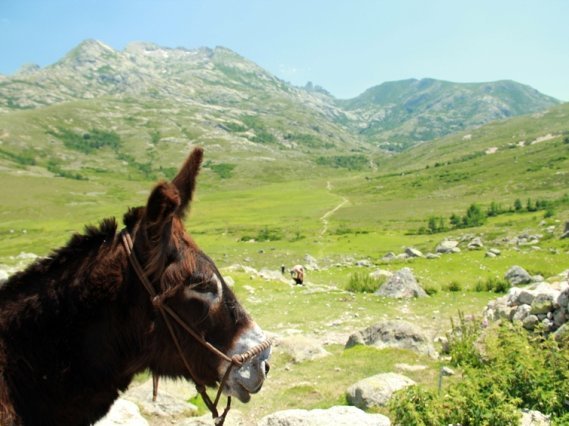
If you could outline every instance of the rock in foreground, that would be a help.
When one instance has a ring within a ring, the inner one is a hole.
[[[266,416],[259,421],[259,426],[357,426],[390,426],[391,422],[387,417],[380,414],[368,414],[358,408],[349,406],[337,406],[327,409],[318,409],[310,410],[296,409],[281,411]]]

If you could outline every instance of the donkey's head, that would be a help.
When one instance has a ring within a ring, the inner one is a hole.
[[[191,202],[203,153],[202,148],[195,148],[172,182],[159,182],[151,192],[146,206],[132,210],[125,216],[125,223],[129,232],[134,238],[134,253],[145,269],[145,273],[154,288],[160,302],[165,304],[206,341],[230,357],[234,354],[243,353],[265,340],[265,336],[239,303],[211,259],[200,250],[185,230],[182,223]],[[156,311],[154,324],[150,331],[152,344],[149,365],[154,374],[175,377],[184,377],[195,380],[198,384],[211,386],[220,381],[228,366],[228,362],[207,349],[177,324],[173,323],[173,328],[191,371],[185,366],[164,319]],[[224,392],[245,402],[261,388],[269,368],[267,360],[271,349],[267,349],[239,368],[234,368],[224,383]]]

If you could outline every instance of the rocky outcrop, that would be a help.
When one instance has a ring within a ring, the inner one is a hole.
[[[567,331],[569,320],[569,282],[565,280],[552,283],[542,282],[526,287],[514,287],[510,289],[507,295],[489,302],[484,312],[485,319],[493,321],[501,319],[521,323],[525,329],[532,330],[541,325],[546,332],[553,332],[560,337]]]
[[[409,322],[397,320],[383,321],[351,335],[345,345],[346,349],[354,346],[360,344],[382,348],[392,347],[410,350],[433,357],[437,357],[437,353],[429,338],[421,328]]]
[[[402,298],[427,297],[426,293],[419,285],[410,268],[404,268],[396,272],[395,272],[393,276],[388,279],[386,283],[381,286],[374,294],[385,297],[401,299]]]
[[[387,417],[380,414],[369,414],[355,407],[349,406],[337,406],[327,409],[318,409],[310,410],[296,409],[280,411],[264,417],[259,422],[258,426],[328,426],[332,425],[337,426],[390,426],[391,422]]]
[[[366,410],[375,407],[382,407],[386,405],[393,393],[408,386],[415,385],[414,381],[402,375],[394,373],[384,373],[366,378],[350,386],[346,392],[347,399],[350,404]]]

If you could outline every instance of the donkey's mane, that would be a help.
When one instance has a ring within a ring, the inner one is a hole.
[[[83,234],[75,233],[70,239],[66,245],[53,251],[46,257],[40,259],[34,262],[22,271],[18,272],[4,285],[0,287],[0,294],[7,298],[12,293],[21,295],[25,294],[26,290],[32,292],[42,289],[46,290],[45,284],[50,281],[45,279],[51,274],[63,269],[69,268],[69,273],[77,273],[77,270],[72,271],[75,265],[79,265],[82,259],[95,255],[100,249],[102,245],[111,245],[116,234],[117,224],[115,218],[108,218],[101,221],[98,226],[86,225]],[[26,285],[22,285],[25,281]]]

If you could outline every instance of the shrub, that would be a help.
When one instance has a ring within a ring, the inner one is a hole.
[[[350,276],[346,289],[351,292],[360,293],[371,293],[375,292],[384,281],[371,278],[368,273],[364,272],[356,272]]]
[[[451,281],[447,287],[450,292],[458,292],[462,291],[462,285],[457,281]]]
[[[485,285],[485,287],[486,291],[490,292],[501,293],[506,293],[509,289],[512,286],[506,280],[497,278],[495,277],[490,277],[486,280]]]
[[[210,165],[210,169],[215,173],[222,179],[228,179],[232,177],[233,173],[233,171],[236,166],[235,164],[225,163],[220,163],[218,164],[214,164]]]
[[[113,131],[107,131],[96,129],[92,129],[88,132],[82,134],[65,128],[59,128],[57,132],[53,131],[48,131],[47,133],[61,140],[66,148],[81,152],[85,154],[90,154],[104,147],[108,147],[115,151],[119,149],[122,143],[118,134]]]
[[[459,323],[453,326],[453,332],[448,336],[453,365],[459,365],[463,370],[462,380],[447,385],[442,395],[419,387],[409,387],[395,394],[388,404],[396,424],[431,425],[449,424],[509,426],[518,424],[521,408],[534,409],[551,415],[553,424],[562,425],[569,420],[566,405],[569,392],[569,351],[568,342],[556,342],[553,337],[529,333],[520,326],[506,322],[495,328],[488,329],[482,334],[477,321],[468,321],[459,313]],[[484,346],[484,357],[479,356],[476,346]]]
[[[253,240],[262,242],[269,241],[277,241],[283,239],[282,233],[277,229],[271,229],[265,226],[265,227],[259,230],[255,236],[246,235],[241,237],[239,241],[248,241]]]

